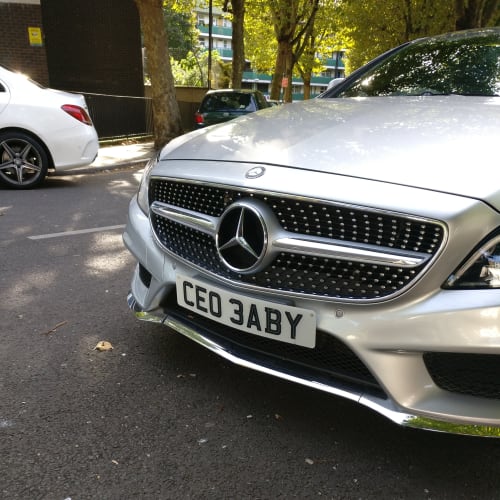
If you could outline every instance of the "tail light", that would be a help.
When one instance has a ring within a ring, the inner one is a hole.
[[[202,124],[204,123],[204,119],[202,114],[198,112],[196,112],[195,115],[195,120],[196,124]]]
[[[60,107],[64,110],[64,111],[79,121],[87,125],[92,125],[92,121],[89,115],[85,109],[79,106],[67,104]]]

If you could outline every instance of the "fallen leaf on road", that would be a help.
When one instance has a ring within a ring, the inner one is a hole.
[[[113,349],[113,347],[111,343],[107,341],[101,341],[97,343],[97,344],[94,348],[94,350],[103,351],[108,351]]]

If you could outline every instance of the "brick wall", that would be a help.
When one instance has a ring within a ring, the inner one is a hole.
[[[2,1],[0,5],[0,31],[1,35],[0,50],[0,64],[9,68],[26,74],[43,85],[49,85],[49,79],[45,46],[31,46],[27,27],[35,27],[42,28],[41,9],[39,4],[10,3]]]

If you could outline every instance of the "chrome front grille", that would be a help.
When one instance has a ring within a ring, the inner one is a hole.
[[[154,201],[158,201],[216,217],[219,217],[228,206],[240,198],[247,197],[264,200],[273,210],[283,228],[288,231],[347,241],[367,243],[399,249],[405,249],[432,254],[436,252],[443,238],[443,231],[441,226],[435,223],[339,205],[300,200],[295,198],[277,195],[246,192],[240,189],[226,188],[211,185],[169,181],[161,179],[152,179],[150,186],[150,204]]]
[[[169,251],[199,268],[223,278],[261,288],[286,292],[349,300],[366,300],[379,299],[396,294],[411,284],[416,279],[439,249],[444,239],[444,227],[437,222],[361,208],[314,200],[299,199],[286,195],[248,191],[233,188],[155,178],[150,182],[149,202],[163,204],[217,219],[235,201],[247,198],[265,203],[273,212],[282,229],[288,234],[314,239],[339,242],[355,247],[369,246],[387,252],[409,252],[422,258],[412,266],[404,266],[375,263],[358,259],[350,259],[296,252],[281,252],[264,268],[253,274],[239,274],[228,269],[219,258],[213,235],[189,226],[154,211],[150,215],[153,229],[158,241]]]

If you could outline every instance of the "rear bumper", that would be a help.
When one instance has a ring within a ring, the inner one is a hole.
[[[53,156],[53,166],[58,173],[91,164],[97,157],[99,149],[99,143],[97,134],[94,128],[87,125],[82,125],[77,128],[66,131],[62,131],[59,135],[56,144],[49,145]]]

